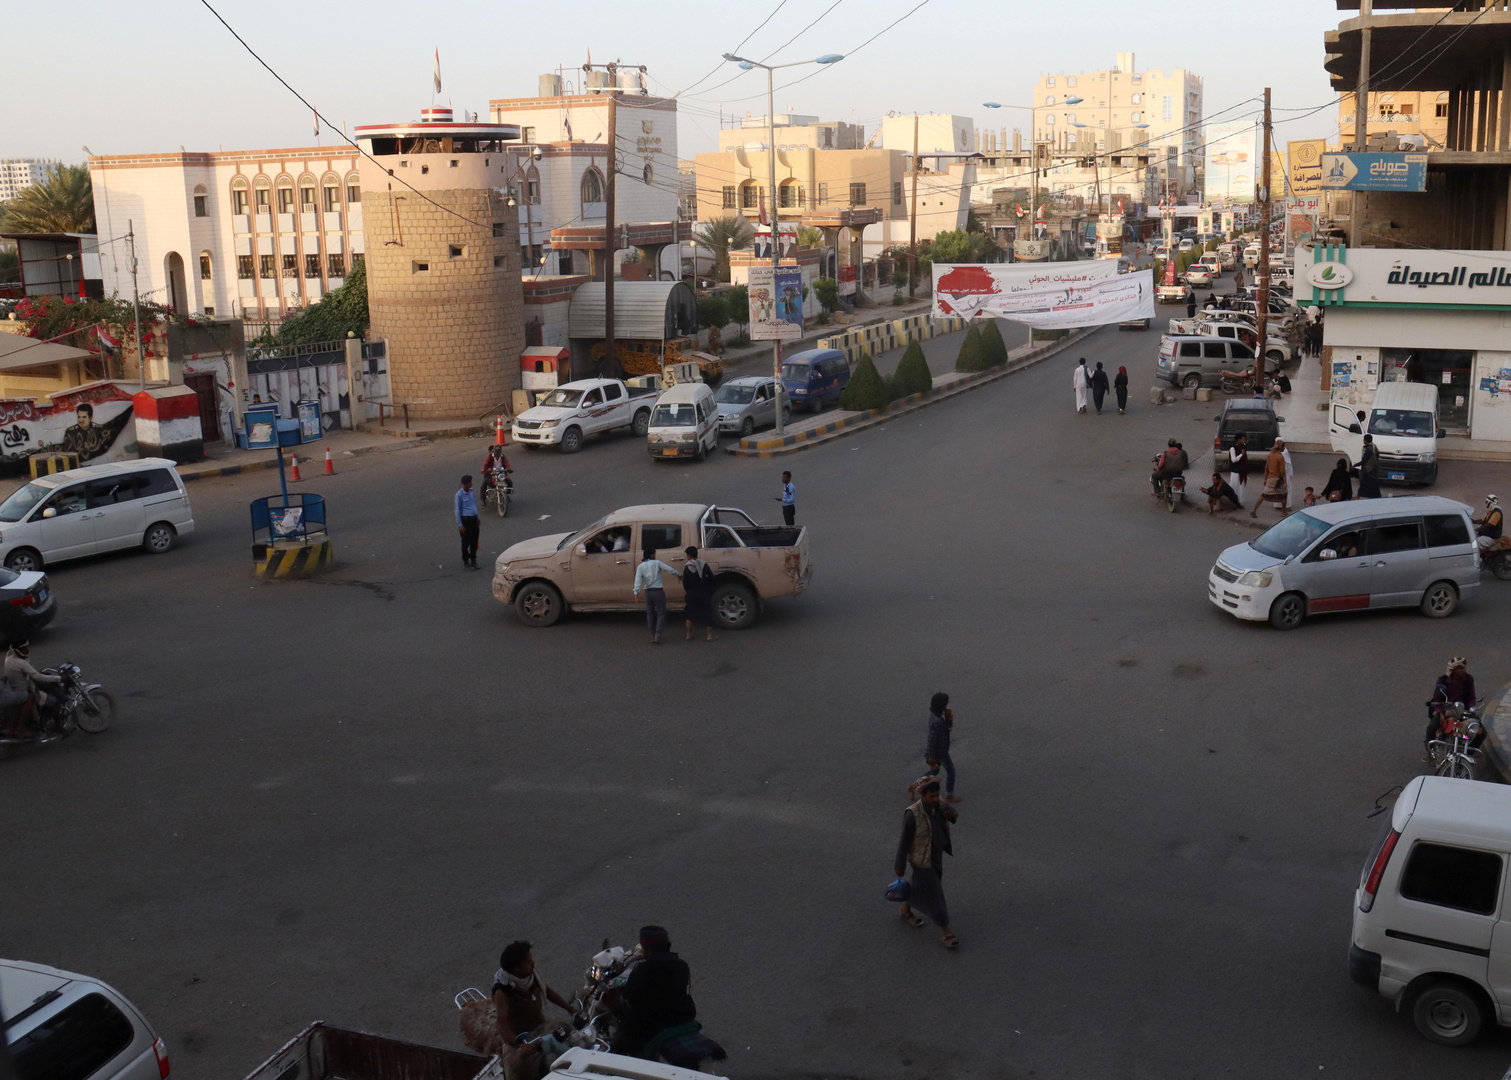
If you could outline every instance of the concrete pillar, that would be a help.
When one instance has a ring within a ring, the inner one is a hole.
[[[362,358],[362,339],[350,335],[344,342],[345,361],[348,385],[349,409],[352,430],[367,420],[367,409],[364,397],[365,389],[364,373],[365,367]]]
[[[1511,43],[1503,51],[1498,92],[1497,135],[1495,149],[1502,152],[1511,151],[1511,99],[1507,98],[1511,90]]]

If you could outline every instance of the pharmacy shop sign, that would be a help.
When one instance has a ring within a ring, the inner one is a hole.
[[[1314,251],[1298,250],[1296,264],[1301,280],[1312,287],[1301,294],[1321,304],[1487,308],[1511,310],[1511,253],[1492,251],[1342,248],[1318,246]],[[1318,278],[1330,268],[1332,272],[1324,282]],[[1335,283],[1342,277],[1347,279],[1341,288]]]

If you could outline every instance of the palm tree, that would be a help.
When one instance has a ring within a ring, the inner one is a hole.
[[[822,248],[826,246],[825,236],[822,230],[816,227],[800,225],[797,230],[796,236],[798,245],[805,248]]]
[[[71,232],[78,233],[94,233],[96,229],[91,181],[87,165],[56,165],[51,167],[45,179],[22,189],[17,195],[0,206],[0,224],[6,232],[23,233]]]
[[[720,280],[729,281],[729,252],[749,247],[754,238],[754,229],[742,216],[730,215],[709,221],[694,237],[698,243],[714,252],[716,260],[716,275]]]

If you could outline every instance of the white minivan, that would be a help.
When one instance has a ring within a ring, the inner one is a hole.
[[[167,1048],[140,1012],[111,986],[96,979],[44,965],[0,959],[0,1012],[4,1017],[4,1036],[17,1080],[56,1080],[73,1077],[82,1080],[163,1080],[171,1075]]]
[[[718,409],[713,390],[704,382],[677,383],[661,395],[653,408],[647,432],[647,449],[653,458],[691,457],[700,461],[718,447]]]
[[[1439,391],[1435,385],[1401,381],[1390,381],[1379,384],[1362,426],[1353,405],[1332,404],[1329,431],[1333,450],[1349,455],[1350,462],[1360,460],[1364,434],[1371,434],[1378,457],[1378,480],[1382,483],[1431,484],[1436,480],[1438,443],[1446,434],[1439,426]]]
[[[0,563],[18,573],[41,570],[45,564],[117,549],[139,546],[152,553],[169,552],[179,536],[193,531],[194,523],[187,493],[171,459],[146,458],[134,461],[99,464],[40,477],[15,492],[0,505]]]
[[[1365,862],[1355,897],[1348,965],[1352,980],[1392,1000],[1399,1011],[1407,1013],[1424,1038],[1456,1047],[1471,1042],[1488,1022],[1511,1027],[1511,899],[1506,869],[1511,859],[1511,786],[1425,775],[1407,782]]]

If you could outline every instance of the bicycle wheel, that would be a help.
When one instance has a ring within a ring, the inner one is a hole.
[[[110,727],[115,718],[117,709],[116,700],[110,692],[101,688],[97,688],[81,699],[76,711],[75,720],[81,729],[89,733],[99,733]]]

